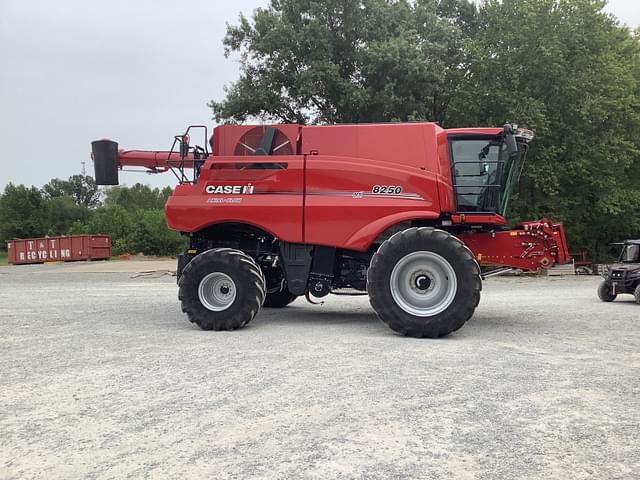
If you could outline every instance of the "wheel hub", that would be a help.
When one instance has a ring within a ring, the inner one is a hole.
[[[433,252],[425,251],[417,251],[409,254],[399,260],[394,267],[391,273],[390,284],[391,293],[394,300],[401,309],[410,314],[421,317],[427,317],[436,315],[447,309],[454,300],[457,290],[457,278],[454,270],[450,263],[443,257]]]
[[[425,292],[429,290],[432,284],[432,279],[427,272],[421,272],[414,274],[415,278],[413,281],[416,291],[421,292]]]
[[[221,272],[212,272],[201,279],[198,289],[198,296],[202,305],[209,310],[219,312],[227,309],[232,305],[236,297],[236,287],[232,278],[226,274]]]

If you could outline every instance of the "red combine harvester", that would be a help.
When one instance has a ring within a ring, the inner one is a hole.
[[[511,192],[520,175],[532,132],[508,124],[503,128],[443,129],[433,123],[318,126],[286,125],[262,126],[219,125],[209,141],[205,126],[191,126],[184,135],[176,136],[170,152],[119,150],[117,142],[101,140],[91,143],[97,184],[110,185],[118,184],[118,170],[126,166],[142,167],[150,172],[173,171],[180,182],[165,206],[168,227],[188,235],[190,246],[178,259],[179,300],[190,321],[207,330],[233,330],[245,326],[263,307],[284,307],[300,296],[320,298],[328,294],[367,294],[379,318],[396,332],[415,337],[440,337],[458,329],[471,317],[480,300],[481,279],[514,269],[537,270],[570,260],[562,225],[545,220],[524,223],[507,230],[505,216]],[[190,146],[189,134],[200,129],[205,133],[202,145]],[[497,267],[483,274],[479,264]]]

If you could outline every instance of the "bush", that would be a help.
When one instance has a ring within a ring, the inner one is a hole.
[[[160,209],[134,210],[127,210],[122,206],[114,204],[98,208],[88,222],[76,222],[70,230],[70,234],[105,234],[111,236],[113,255],[119,255],[125,253],[141,253],[145,255],[176,255],[185,248],[186,240],[179,233],[169,229],[165,221],[164,211]]]
[[[132,228],[128,236],[127,246],[130,252],[142,253],[146,255],[176,255],[186,247],[186,239],[177,232],[168,229],[165,220],[164,211],[155,209],[153,210],[138,210],[132,215],[135,217],[132,223]]]
[[[112,240],[112,251],[115,256],[129,251],[127,243],[127,239],[133,227],[133,221],[129,212],[119,205],[101,207],[96,210],[88,222],[84,223],[78,222],[72,227],[70,233],[75,234],[103,234],[110,235]]]

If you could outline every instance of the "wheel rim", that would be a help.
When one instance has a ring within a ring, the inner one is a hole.
[[[445,310],[454,300],[457,290],[457,279],[454,269],[446,259],[436,253],[425,251],[411,253],[399,260],[392,270],[390,280],[391,293],[394,300],[399,307],[406,312],[415,316],[426,317],[436,315]]]
[[[223,311],[230,307],[233,303],[236,297],[237,290],[234,281],[227,274],[220,272],[215,272],[207,275],[201,279],[198,289],[198,293],[199,299],[203,306],[209,310],[214,311]]]

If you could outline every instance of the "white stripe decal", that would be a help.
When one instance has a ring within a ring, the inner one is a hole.
[[[368,192],[354,191],[327,191],[325,192],[307,192],[306,195],[311,196],[334,196],[356,198],[388,198],[408,200],[426,200],[421,196],[414,193],[386,194],[376,194]],[[277,191],[268,191],[264,192],[254,191],[254,195],[303,195],[303,192]]]

